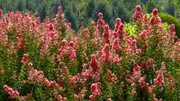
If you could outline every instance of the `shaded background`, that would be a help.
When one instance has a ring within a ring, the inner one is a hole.
[[[171,14],[173,16],[179,19],[180,19],[180,0],[0,0],[0,10],[1,8],[5,14],[9,11],[17,11],[15,10],[24,11],[29,11],[33,13],[38,12],[38,14],[41,18],[41,22],[45,18],[47,11],[50,18],[53,18],[57,12],[57,9],[59,5],[63,6],[63,10],[65,14],[66,20],[72,23],[72,25],[73,29],[77,30],[82,24],[86,26],[92,20],[97,20],[97,16],[98,12],[103,12],[105,21],[109,24],[111,28],[114,27],[115,20],[118,16],[119,17],[121,18],[123,22],[127,22],[128,23],[135,9],[136,4],[137,5],[141,5],[142,9],[143,7],[143,12],[147,13],[151,13],[152,9],[154,8],[158,8],[159,12]]]

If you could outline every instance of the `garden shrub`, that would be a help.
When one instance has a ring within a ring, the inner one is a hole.
[[[116,19],[115,29],[110,29],[109,25],[105,23],[103,13],[98,13],[98,18],[97,22],[92,21],[89,28],[81,28],[78,32],[74,32],[71,27],[71,23],[66,22],[62,11],[62,7],[58,7],[58,12],[55,19],[50,20],[47,16],[43,22],[41,22],[39,17],[36,17],[27,12],[26,13],[16,12],[10,12],[3,17],[2,9],[0,12],[0,90],[0,101],[6,101],[10,100],[21,101],[87,101],[91,100],[98,101],[174,101],[180,101],[180,91],[179,76],[178,78],[180,67],[179,62],[180,54],[176,49],[178,44],[174,42],[177,38],[175,34],[175,24],[170,25],[168,29],[164,28],[164,24],[158,15],[158,10],[154,8],[152,17],[148,20],[147,17],[142,11],[141,7],[137,5],[133,18],[137,28],[127,31],[133,27],[129,24],[125,25],[122,23],[120,17]]]
[[[169,14],[160,13],[159,16],[162,20],[163,22],[167,22],[170,26],[170,24],[175,24],[175,28],[176,26],[175,30],[178,37],[180,38],[180,23],[178,19]]]

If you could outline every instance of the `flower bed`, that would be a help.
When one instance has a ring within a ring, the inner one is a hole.
[[[78,32],[74,32],[71,28],[71,24],[66,22],[62,11],[62,7],[58,7],[58,12],[55,18],[51,21],[48,17],[41,23],[40,18],[27,12],[28,13],[15,12],[17,13],[10,12],[4,15],[1,9],[0,12],[0,76],[0,100],[5,101],[9,100],[46,101],[73,101],[78,100],[82,101],[95,100],[100,101],[104,100],[111,101],[164,101],[180,101],[180,80],[178,76],[180,75],[180,68],[178,60],[179,58],[178,45],[176,42],[177,39],[174,24],[169,26],[161,22],[161,19],[158,15],[158,10],[154,9],[152,12],[152,17],[148,19],[148,15],[143,14],[141,7],[137,5],[133,18],[134,19],[133,26],[134,30],[133,34],[122,22],[120,18],[116,18],[116,23],[114,29],[110,29],[103,19],[103,14],[99,12],[97,22],[92,21],[88,28],[81,27]],[[126,32],[131,32],[132,36]]]

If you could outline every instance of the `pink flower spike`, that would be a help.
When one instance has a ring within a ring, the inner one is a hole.
[[[159,71],[157,76],[154,80],[154,84],[156,85],[160,85],[164,84],[164,77],[163,72]]]
[[[62,44],[59,50],[59,53],[62,53],[65,47],[65,46],[68,42],[64,39],[65,40],[62,40],[61,44]]]
[[[163,99],[159,99],[159,101],[163,101]]]
[[[91,68],[95,71],[98,71],[99,69],[98,63],[95,55],[93,55],[95,54],[91,55],[91,59],[90,64]]]
[[[141,49],[136,49],[136,54],[139,55],[142,53]]]
[[[143,16],[143,20],[145,21],[149,21],[148,20],[147,14],[144,14]]]
[[[26,48],[24,44],[25,43],[23,38],[18,38],[17,37],[18,41],[17,49],[25,49]]]
[[[22,59],[21,62],[22,64],[26,64],[28,61],[28,54],[24,54]]]
[[[3,88],[5,91],[6,92],[9,94],[9,98],[12,99],[19,97],[19,92],[15,90],[14,90],[10,87],[9,87],[6,85],[4,85]]]
[[[54,31],[54,28],[52,24],[50,24],[49,27],[49,31]]]
[[[121,19],[119,18],[116,19],[116,24],[119,25],[121,24]]]
[[[140,67],[134,60],[133,62],[133,74],[135,74],[140,71]]]
[[[155,22],[155,17],[152,17],[150,18],[150,22],[153,26],[154,25],[156,21]]]
[[[153,58],[149,58],[148,62],[151,64],[154,64],[154,59]]]
[[[30,62],[29,64],[28,62],[28,66],[31,70],[33,68],[33,64]]]
[[[112,101],[112,99],[110,98],[108,98],[107,101]]]
[[[67,44],[68,42],[64,39],[63,38],[62,43],[63,46]]]
[[[111,59],[110,47],[109,44],[105,44],[105,45],[102,50],[102,53],[101,58],[103,62],[105,62]]]
[[[154,15],[152,16],[157,16],[158,14],[158,9],[153,9],[152,14]]]
[[[153,101],[160,101],[156,98],[153,98]]]
[[[58,9],[58,11],[62,11],[62,6],[59,6]]]
[[[147,30],[143,30],[139,35],[139,37],[143,39],[144,41],[147,37]]]
[[[119,30],[123,30],[124,29],[124,25],[122,23],[119,27]]]
[[[69,44],[72,48],[74,46],[74,42],[72,41],[71,40]]]
[[[32,92],[30,93],[29,93],[25,96],[23,97],[25,100],[28,99],[32,96]]]
[[[103,17],[103,15],[100,11],[98,14],[98,17],[102,19]]]
[[[84,31],[87,35],[88,34],[90,33],[87,27]]]
[[[148,67],[148,62],[144,62],[146,61],[142,62],[140,66],[144,69],[147,69]]]
[[[109,29],[109,25],[105,25],[105,27],[104,27],[107,32]]]
[[[118,32],[113,32],[114,38],[118,38]],[[117,27],[117,29],[118,29],[118,28]],[[115,30],[116,30],[116,29],[115,28]]]
[[[172,33],[175,29],[175,24],[171,24],[170,26],[170,30]]]
[[[137,6],[136,7],[136,11],[139,12],[142,10],[141,6],[139,5]]]
[[[91,84],[91,90],[92,94],[88,97],[92,100],[94,100],[97,96],[101,96],[102,93],[100,89],[100,82],[95,83]]]

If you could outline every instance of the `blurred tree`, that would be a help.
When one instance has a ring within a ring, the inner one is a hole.
[[[125,7],[129,9],[127,10],[131,10],[137,6],[135,5],[141,5],[142,4],[141,0],[123,0],[125,5],[127,6]]]
[[[54,18],[57,12],[58,5],[63,7],[63,11],[65,11],[66,19],[71,22],[72,22],[72,27],[77,29],[83,22],[85,26],[86,25],[92,20],[97,20],[97,16],[98,12],[103,12],[105,21],[109,23],[110,27],[114,27],[116,17],[120,17],[121,18],[123,22],[127,22],[128,23],[135,9],[136,5],[141,5],[143,12],[147,13],[151,13],[154,8],[158,8],[160,13],[161,12],[165,12],[170,14],[178,18],[180,9],[180,0],[0,0],[0,9],[3,9],[3,12],[6,13],[9,11],[15,11],[17,10],[24,11],[28,10],[34,13],[37,11],[42,21],[45,17],[48,10],[50,18]],[[77,23],[76,24],[76,25],[73,24]]]
[[[146,4],[148,0],[142,0],[143,3]]]
[[[43,20],[46,16],[46,14],[48,10],[48,6],[49,2],[48,4],[49,1],[47,0],[43,0],[41,4],[37,3],[37,5],[39,5],[37,9],[38,13],[41,18],[41,21],[43,21]]]
[[[97,18],[97,14],[100,12],[102,12],[104,16],[104,20],[108,23],[110,23],[110,19],[112,18],[112,11],[111,13],[112,9],[112,6],[108,5],[108,2],[106,0],[102,0],[98,2],[96,8],[95,7],[96,20]],[[111,24],[110,26],[112,27]]]
[[[95,0],[89,0],[87,3],[87,9],[86,7],[87,16],[89,17],[93,17],[94,12],[95,8]]]
[[[67,10],[66,8],[64,12],[65,14],[66,19],[67,17],[68,23],[69,21],[72,25],[72,28],[75,30],[77,30],[77,26],[76,23],[77,25],[76,21],[77,22],[75,18],[75,13],[73,13],[72,8],[67,8]]]
[[[57,14],[58,8],[61,4],[61,0],[53,0],[50,6],[51,6],[51,13],[50,11],[51,15],[55,16],[56,12]]]
[[[154,0],[148,0],[146,4],[147,12],[150,13],[151,13],[154,8],[156,8],[156,2],[155,4]]]
[[[19,0],[17,1],[16,10],[22,11],[25,10],[25,1],[23,0]]]
[[[175,0],[167,0],[165,11],[169,14],[171,14],[173,17],[175,14]]]

